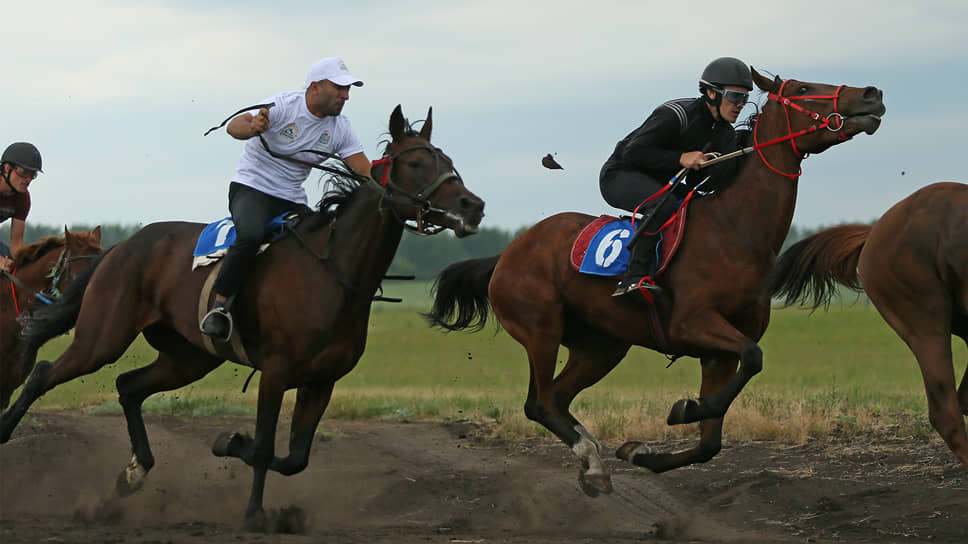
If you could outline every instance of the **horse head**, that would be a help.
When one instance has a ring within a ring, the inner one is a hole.
[[[398,105],[392,112],[389,123],[389,132],[392,139],[387,146],[382,159],[374,161],[373,175],[387,190],[389,204],[402,220],[414,222],[416,226],[408,228],[421,233],[433,233],[448,227],[460,238],[477,232],[483,216],[484,202],[465,187],[461,178],[454,168],[451,158],[440,149],[431,144],[432,118],[432,107],[428,111],[427,117],[419,132],[412,129]]]
[[[100,245],[101,235],[100,225],[89,231],[70,232],[65,225],[63,249],[47,276],[51,278],[51,290],[55,292],[62,290],[61,283],[75,275],[89,265],[92,259],[99,255],[102,250]]]
[[[790,139],[794,152],[802,158],[809,153],[818,153],[832,146],[843,142],[862,132],[873,134],[878,128],[886,110],[881,89],[872,86],[862,87],[838,86],[826,84],[806,82],[791,79],[783,80],[778,76],[771,80],[761,75],[754,69],[752,73],[755,84],[762,90],[768,93],[768,103],[763,107],[764,114],[778,109],[784,114],[775,116],[776,131],[799,135]]]

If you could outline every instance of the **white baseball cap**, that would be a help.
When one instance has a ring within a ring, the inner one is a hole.
[[[313,81],[328,80],[337,85],[345,86],[346,85],[363,86],[364,82],[350,74],[348,69],[342,59],[338,57],[328,57],[318,61],[312,66],[307,75],[304,85],[304,89],[308,88]]]

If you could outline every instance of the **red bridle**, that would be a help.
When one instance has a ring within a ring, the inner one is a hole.
[[[795,154],[801,159],[805,158],[806,154],[800,152],[795,143],[795,138],[812,133],[825,128],[833,132],[839,132],[841,141],[846,141],[851,139],[842,132],[844,121],[843,115],[839,113],[838,108],[839,94],[845,85],[838,86],[834,94],[830,95],[807,95],[791,97],[782,96],[783,89],[790,80],[784,80],[776,93],[769,93],[768,99],[774,101],[783,106],[786,117],[789,134],[763,143],[758,142],[758,133],[759,123],[753,128],[754,147],[761,159],[771,170],[788,178],[795,179],[803,172],[801,168],[794,174],[789,174],[781,171],[771,165],[762,153],[761,148],[789,140]],[[833,100],[833,112],[825,116],[798,105],[795,100],[813,100],[828,99]],[[793,133],[789,109],[791,108],[808,116],[819,123]]]

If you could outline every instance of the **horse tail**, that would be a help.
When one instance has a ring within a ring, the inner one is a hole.
[[[428,313],[422,314],[432,326],[437,326],[452,331],[468,329],[472,332],[481,330],[485,326],[490,308],[488,293],[488,286],[500,254],[490,257],[466,260],[451,264],[438,275],[432,288],[434,299],[432,310]]]
[[[110,249],[95,258],[90,265],[73,277],[63,294],[48,305],[42,306],[31,312],[25,321],[21,334],[21,342],[19,346],[17,355],[22,359],[28,356],[32,361],[40,347],[49,340],[67,332],[74,327],[78,317],[84,293],[98,265],[110,251]]]
[[[862,291],[857,268],[859,258],[872,226],[861,224],[849,224],[826,229],[797,242],[780,255],[768,281],[770,297],[783,297],[785,305],[799,304],[807,306],[812,293],[812,308],[829,305],[838,283],[856,291]]]

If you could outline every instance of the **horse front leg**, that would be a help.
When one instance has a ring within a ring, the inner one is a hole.
[[[238,433],[224,433],[215,442],[212,449],[215,455],[237,457],[253,467],[253,479],[251,492],[245,515],[245,526],[248,531],[265,532],[267,528],[263,500],[266,475],[274,455],[274,444],[276,428],[287,381],[283,372],[268,372],[264,369],[260,382],[255,437],[249,440]],[[270,361],[267,360],[264,368],[270,368]],[[276,362],[281,368],[285,364]]]
[[[285,458],[275,457],[268,468],[287,476],[301,472],[308,466],[310,451],[318,424],[329,403],[335,382],[321,386],[309,387],[302,387],[298,389],[296,402],[293,411],[290,436],[289,455]]]
[[[687,322],[680,322],[676,328],[676,341],[699,347],[705,351],[737,354],[739,358],[739,370],[715,392],[709,396],[702,396],[698,399],[681,399],[674,404],[667,419],[667,424],[672,425],[689,423],[709,419],[718,419],[724,417],[729,407],[751,378],[762,370],[763,352],[756,343],[741,333],[719,314],[704,314],[700,316],[695,316]]]
[[[616,457],[658,473],[696,463],[705,463],[721,451],[723,418],[704,419],[700,423],[701,435],[699,443],[691,449],[673,453],[660,453],[642,443],[633,441],[627,442],[616,451]],[[702,382],[700,392],[701,397],[709,397],[724,388],[736,374],[737,364],[737,357],[702,357]]]

